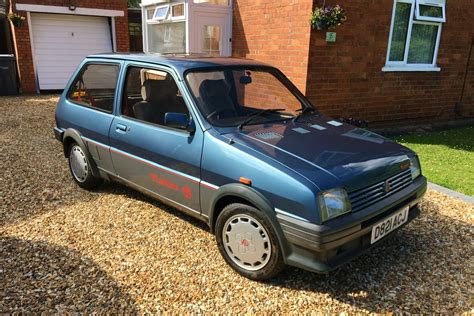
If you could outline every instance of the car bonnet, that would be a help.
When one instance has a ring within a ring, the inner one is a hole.
[[[409,155],[413,155],[412,151],[392,141],[372,132],[357,127],[324,117],[315,115],[311,116],[307,115],[295,123],[291,120],[245,126],[241,129],[236,128],[230,132],[226,131],[225,136],[230,137],[235,141],[252,148],[280,162],[311,180],[320,188],[328,187],[323,175],[336,177],[348,191],[353,191],[389,177],[402,171],[406,166]]]

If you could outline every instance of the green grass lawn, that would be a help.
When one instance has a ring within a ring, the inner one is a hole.
[[[402,136],[395,138],[395,140],[412,149],[419,155],[422,167],[422,172],[431,182],[474,197],[474,127],[465,128],[439,132],[434,132]]]

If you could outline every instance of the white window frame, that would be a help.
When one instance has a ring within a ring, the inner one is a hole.
[[[416,8],[415,13],[416,19],[420,21],[437,22],[443,23],[446,22],[446,16],[445,3],[437,3],[436,0],[417,0],[416,3]],[[425,16],[420,15],[420,5],[430,6],[435,7],[440,7],[442,10],[442,18],[440,18]],[[437,1],[440,2],[442,1]]]
[[[146,22],[151,22],[153,21],[153,17],[155,13],[156,8],[154,7],[147,7],[145,8],[144,9],[144,14],[145,18],[144,20],[148,21]],[[149,10],[153,11],[152,17],[150,18],[148,18],[148,12]]]
[[[193,4],[193,5],[200,6],[206,7],[204,6],[213,7],[218,7],[225,8],[232,7],[232,0],[227,0],[227,5],[215,4],[206,2],[202,3],[195,2],[195,0],[192,0]]]
[[[164,31],[164,35],[163,37],[164,43],[170,43],[171,41],[171,27],[170,23],[168,23],[164,25],[165,29]]]
[[[419,2],[419,0],[394,0],[392,15],[386,59],[386,64],[381,70],[385,72],[396,71],[438,71],[442,70],[437,65],[437,59],[439,50],[439,46],[442,30],[442,22],[434,22],[415,19],[415,8]],[[436,41],[434,54],[432,63],[426,64],[412,64],[408,63],[408,58],[412,32],[412,28],[414,24],[433,25],[438,26],[437,38]],[[410,16],[405,47],[404,57],[403,61],[390,61],[390,56],[393,32],[397,3],[407,3],[411,4]]]
[[[180,3],[171,4],[170,13],[170,19],[174,21],[175,20],[181,20],[185,19],[186,15],[186,6],[184,2]],[[182,5],[183,7],[183,15],[174,17],[173,14],[173,7],[177,6],[181,6]]]
[[[153,15],[153,21],[162,21],[166,20],[170,10],[170,5],[169,4],[165,5],[157,6]],[[166,9],[164,16],[157,17],[157,14],[158,10],[163,9],[163,8],[167,8]]]

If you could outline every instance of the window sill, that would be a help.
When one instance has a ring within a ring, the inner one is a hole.
[[[441,68],[437,67],[427,66],[386,66],[382,68],[383,73],[384,72],[437,72],[441,71]]]

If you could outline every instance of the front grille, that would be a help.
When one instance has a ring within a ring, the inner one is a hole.
[[[412,182],[411,171],[408,169],[396,175],[365,188],[349,193],[349,198],[351,202],[352,209],[353,213],[359,211],[409,186]],[[390,184],[390,190],[386,193],[385,186],[387,180]]]

